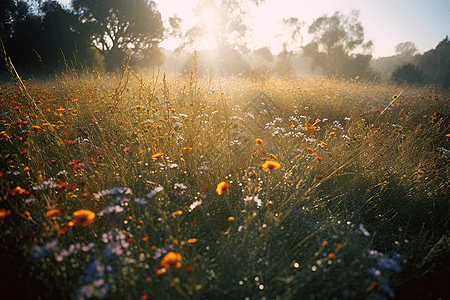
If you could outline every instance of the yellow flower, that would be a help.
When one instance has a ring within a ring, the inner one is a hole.
[[[164,155],[164,153],[160,152],[157,153],[152,155],[152,158],[158,158]]]
[[[57,109],[57,113],[58,112],[61,117],[62,115],[65,111],[65,109],[61,107]]]
[[[70,222],[70,224],[71,226],[80,224],[84,226],[85,227],[89,224],[93,222],[95,218],[96,214],[93,212],[89,210],[83,209],[76,211],[72,214],[72,222]]]
[[[171,251],[172,252],[168,252],[161,260],[160,265],[166,269],[169,270],[177,268],[180,268],[181,266],[182,255],[180,253],[176,253]]]
[[[263,140],[258,138],[258,139],[255,140],[257,144],[262,144],[263,142]]]
[[[265,171],[270,170],[276,170],[280,168],[282,166],[277,162],[268,160],[263,164],[261,166]]]
[[[324,146],[328,146],[326,145],[328,144],[322,141],[320,141],[320,144]]]
[[[277,157],[273,154],[269,153],[271,154],[268,155],[274,159],[277,159]]]
[[[41,129],[41,127],[36,125],[32,125],[34,126],[31,126],[31,129],[36,132],[40,131]]]
[[[227,192],[230,187],[230,185],[226,182],[220,182],[217,186],[216,192],[217,190],[218,195],[221,195]]]

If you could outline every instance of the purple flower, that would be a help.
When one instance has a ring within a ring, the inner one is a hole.
[[[367,237],[370,236],[370,233],[364,228],[362,224],[359,224],[358,231],[359,234],[362,234]]]
[[[157,187],[151,191],[146,195],[149,198],[151,198],[158,193],[164,190],[165,189],[161,186],[159,186]]]
[[[183,189],[187,189],[187,185],[186,187],[183,183],[175,183],[174,185],[174,189],[178,189],[176,188]]]
[[[134,198],[134,201],[137,207],[141,206],[148,203],[147,202],[145,199],[141,198]]]
[[[87,245],[85,246],[82,246],[82,251],[87,252],[91,250],[95,245],[96,244],[92,242]]]
[[[44,246],[45,249],[48,250],[49,250],[55,247],[58,243],[58,242],[56,239],[50,242],[45,245]]]
[[[42,257],[40,256],[45,256],[47,253],[46,249],[40,248],[40,247],[36,245],[31,249],[31,253],[34,258],[37,258],[35,259]]]
[[[385,280],[384,279],[383,284],[382,290],[386,292],[392,299],[393,297],[394,299],[395,295],[393,291],[389,286],[387,281]]]
[[[381,269],[393,270],[396,272],[400,272],[401,270],[401,268],[395,260],[391,258],[383,257],[378,262],[378,267]]]
[[[115,243],[111,243],[107,245],[103,251],[103,253],[106,258],[111,260],[114,259],[123,254],[123,251],[119,241]]]

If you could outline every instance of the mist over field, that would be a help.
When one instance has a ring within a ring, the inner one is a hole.
[[[3,271],[0,277],[0,286],[6,291],[13,287],[16,299],[445,299],[448,294],[449,265],[450,121],[449,117],[450,47],[448,37],[423,54],[412,41],[398,42],[393,56],[374,59],[371,55],[375,41],[366,40],[359,10],[319,15],[310,24],[295,17],[281,19],[275,39],[279,47],[257,47],[251,18],[264,1],[200,1],[191,19],[162,16],[155,1],[73,0],[70,8],[55,1],[4,1],[0,5],[2,55],[0,85],[0,255]],[[169,50],[161,47],[174,38],[178,43]]]

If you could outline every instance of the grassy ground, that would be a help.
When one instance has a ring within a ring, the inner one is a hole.
[[[4,266],[1,283],[8,289],[15,284],[17,298],[198,299],[437,299],[449,293],[444,277],[449,274],[449,151],[449,94],[438,92],[433,86],[413,87],[319,78],[314,80],[292,79],[198,78],[195,70],[187,76],[136,73],[125,66],[120,74],[103,75],[94,72],[68,73],[47,81],[24,80],[1,86],[0,143],[1,147],[0,258]]]

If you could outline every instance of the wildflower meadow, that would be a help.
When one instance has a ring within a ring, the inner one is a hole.
[[[2,294],[14,294],[13,299],[408,299],[444,299],[450,292],[445,279],[449,274],[450,241],[449,232],[450,150],[449,93],[434,86],[414,86],[320,77],[315,79],[238,76],[222,78],[213,74],[200,78],[196,70],[177,75],[155,71],[143,72],[129,67],[126,62],[118,73],[99,73],[94,70],[68,71],[44,80],[20,77],[10,64],[14,80],[1,84],[0,152],[0,246]]]

